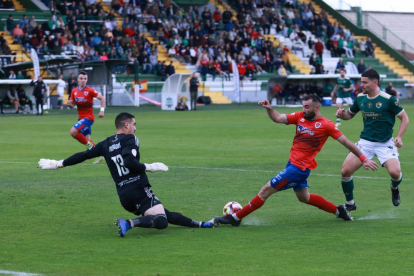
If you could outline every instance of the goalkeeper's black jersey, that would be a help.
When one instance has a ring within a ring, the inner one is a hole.
[[[93,148],[84,152],[73,155],[64,161],[63,165],[66,166],[74,165],[85,160],[101,156],[105,158],[106,162],[117,188],[118,195],[122,195],[127,191],[142,186],[150,186],[145,170],[145,165],[139,162],[140,158],[139,147],[139,140],[132,134],[116,134],[100,142]]]

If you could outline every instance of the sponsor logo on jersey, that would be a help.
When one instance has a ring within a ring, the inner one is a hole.
[[[377,108],[381,108],[382,107],[382,103],[381,102],[377,102],[376,105]]]
[[[87,99],[83,97],[75,97],[75,101],[78,102],[87,102]]]
[[[315,124],[315,128],[317,128],[321,127],[321,123],[320,122],[316,122]]]
[[[314,134],[314,132],[309,128],[299,125],[298,126],[297,131],[301,133],[307,133],[313,136]]]
[[[121,148],[121,147],[120,143],[116,143],[118,144],[111,145],[109,148],[109,152],[111,152],[117,149]]]

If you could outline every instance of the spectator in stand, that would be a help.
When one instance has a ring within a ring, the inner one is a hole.
[[[10,70],[10,74],[8,78],[11,79],[16,79],[16,75],[14,71],[12,70]]]
[[[35,20],[35,16],[31,16],[31,18],[29,22],[29,26],[31,30],[35,29],[37,26],[38,25]]]
[[[344,43],[343,48],[345,52],[347,57],[350,58],[354,58],[353,51],[353,43],[349,37],[348,39],[343,42]]]
[[[283,65],[280,65],[279,69],[278,70],[278,75],[280,76],[287,77],[287,75],[288,75],[286,70]]]
[[[293,45],[292,44],[292,49],[295,53],[295,55],[297,55],[297,51],[301,51],[302,52],[302,56],[305,57],[305,48],[302,41],[296,36],[292,43]]]
[[[20,103],[17,91],[15,90],[14,85],[10,85],[10,88],[7,93],[7,97],[6,97],[4,102],[5,104],[14,105],[15,107],[16,114],[20,113],[19,112],[19,109]]]
[[[23,75],[21,70],[19,70],[17,76],[16,74],[16,79],[24,79],[25,78],[24,75]]]
[[[144,51],[139,57],[139,62],[143,69],[143,74],[151,74],[152,70],[152,62],[151,64],[150,60],[149,56],[148,56],[146,51]]]
[[[319,56],[321,58],[321,62],[322,64],[322,59],[324,50],[324,46],[320,38],[318,38],[316,43],[315,44],[315,51],[318,57]]]
[[[14,29],[13,30],[13,37],[14,41],[18,43],[19,44],[21,44],[21,40],[23,36],[24,33],[22,28],[20,28],[19,24],[16,24]]]
[[[374,57],[374,54],[375,48],[372,43],[371,40],[372,39],[368,37],[368,38],[365,44],[366,49],[365,54],[366,52],[367,57]]]
[[[289,57],[287,52],[284,52],[282,55],[282,59],[284,63],[285,68],[290,72],[293,73],[293,70],[291,66]]]
[[[11,16],[10,14],[6,22],[6,28],[10,35],[13,35],[13,30],[15,27],[16,26],[14,22],[12,14]]]
[[[393,96],[398,99],[399,97],[398,91],[394,88],[392,82],[389,82],[389,83],[385,90],[387,94],[391,95],[392,96]]]
[[[344,69],[345,67],[344,63],[343,62],[342,58],[341,57],[338,61],[338,63],[337,63],[335,72],[339,72],[340,69]]]
[[[203,53],[200,62],[201,70],[202,80],[205,81],[206,81],[206,77],[208,70],[209,62],[208,55]]]
[[[157,73],[157,75],[162,77],[162,79],[164,79],[166,75],[166,69],[165,65],[162,61],[158,61],[158,63],[155,68],[155,69]]]
[[[240,80],[244,80],[246,73],[246,68],[247,70],[245,63],[244,65],[244,60],[240,60],[237,64],[237,68],[239,75]]]
[[[309,49],[312,49],[310,50],[314,49],[315,41],[314,42],[311,36],[308,41],[308,45]]]
[[[223,23],[226,24],[230,21],[231,21],[231,19],[233,16],[232,12],[230,12],[226,7],[226,9],[223,13],[222,17],[223,19]]]
[[[358,73],[360,74],[364,73],[367,69],[363,61],[363,59],[360,59],[358,66],[357,65]]]
[[[265,67],[267,72],[272,73],[273,73],[274,69],[274,56],[268,51],[266,51],[266,55],[264,57],[266,63],[266,67]]]
[[[167,77],[171,76],[175,74],[175,69],[173,65],[173,61],[170,61],[170,63],[167,67],[166,65],[166,73]]]
[[[26,15],[24,14],[22,18],[21,20],[20,18],[19,25],[22,30],[25,26],[25,25],[29,25],[29,20],[28,20]]]
[[[361,41],[359,43],[359,48],[361,52],[366,54],[366,43],[364,39],[365,38],[361,38]]]

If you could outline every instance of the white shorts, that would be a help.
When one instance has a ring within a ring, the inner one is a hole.
[[[353,103],[353,101],[351,97],[343,98],[339,98],[339,96],[336,100],[336,104],[345,104],[352,105]]]
[[[382,166],[387,160],[392,159],[398,159],[399,156],[397,147],[394,144],[393,138],[390,138],[388,141],[384,142],[374,142],[363,139],[360,139],[356,144],[357,146],[361,151],[368,159],[372,159],[376,155],[381,164]]]

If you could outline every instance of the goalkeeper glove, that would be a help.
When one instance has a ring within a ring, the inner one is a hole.
[[[56,169],[63,168],[63,160],[58,160],[60,161],[48,159],[40,159],[40,160],[38,163],[40,167],[44,170]]]
[[[168,167],[164,164],[162,163],[158,163],[159,162],[155,163],[149,164],[144,164],[146,168],[146,171],[149,172],[166,171],[168,171]]]

